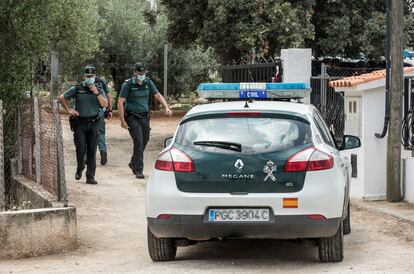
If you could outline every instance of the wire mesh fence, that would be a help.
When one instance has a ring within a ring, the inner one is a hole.
[[[412,156],[414,156],[414,77],[405,77],[404,82],[403,110],[402,133],[402,145],[405,150],[412,150]]]
[[[322,63],[320,67],[320,72],[318,75],[314,70],[311,79],[311,86],[312,90],[311,97],[311,102],[318,109],[333,133],[334,133],[335,138],[339,139],[343,138],[345,127],[344,97],[342,93],[335,92],[334,88],[329,87],[329,81],[340,79],[344,77],[350,77],[372,72],[383,68],[377,67],[362,68],[360,67],[344,67],[329,65]]]
[[[4,170],[4,150],[3,129],[3,104],[1,100],[0,103],[0,211],[4,211],[6,208],[6,194],[5,189]]]
[[[0,183],[0,191],[5,194],[0,196],[0,204],[2,204],[2,210],[11,208],[13,202],[10,195],[11,191],[11,180],[12,172],[10,163],[13,158],[17,157],[18,153],[18,144],[17,140],[18,132],[17,127],[18,105],[13,105],[5,104],[0,101],[2,105],[2,125],[0,128],[1,133],[0,133],[3,137],[1,143],[3,147],[3,150],[0,157],[0,168],[2,165],[1,171],[3,174],[3,179]]]
[[[164,63],[162,54],[157,57],[134,57],[123,55],[113,52],[108,58],[100,59],[90,60],[83,65],[90,64],[95,65],[98,76],[105,81],[110,84],[114,101],[113,107],[116,108],[116,99],[125,80],[133,77],[135,62],[143,62],[148,70],[147,75],[154,83],[162,95],[166,94],[169,100],[186,99],[196,94],[195,91],[199,83],[210,81],[220,81],[221,77],[218,63],[214,60],[210,60],[205,56],[191,56],[181,49],[170,47],[169,47],[167,58],[167,63]],[[60,64],[60,70],[62,74],[60,77],[60,93],[64,92],[72,85],[83,81],[83,67],[81,66],[77,71],[69,70],[71,64],[67,64],[62,61]],[[166,82],[164,76],[165,71],[167,74]],[[166,85],[166,90],[163,89]]]
[[[56,200],[67,204],[67,198],[64,174],[64,162],[63,153],[62,136],[58,106],[56,101],[50,102],[49,98],[40,99],[36,98],[24,100],[18,105],[3,105],[4,109],[2,119],[3,123],[0,122],[0,128],[1,132],[4,136],[3,141],[4,152],[3,157],[0,156],[0,168],[3,163],[4,177],[0,184],[0,206],[4,209],[20,208],[22,206],[16,203],[16,193],[18,193],[12,180],[14,175],[21,175],[30,180],[31,180],[56,197]],[[11,162],[14,158],[17,163],[17,169],[13,175]],[[1,141],[0,143],[0,155],[1,155]],[[4,198],[1,194],[4,193]]]

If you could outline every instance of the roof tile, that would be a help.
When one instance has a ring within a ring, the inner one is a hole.
[[[380,79],[385,78],[386,74],[386,70],[384,69],[385,70],[381,70],[375,71],[370,73],[362,74],[358,76],[345,77],[345,78],[338,80],[331,81],[329,82],[329,86],[334,88],[341,87],[352,87],[360,84],[369,82]],[[404,73],[412,72],[414,71],[414,67],[405,67],[404,69]]]

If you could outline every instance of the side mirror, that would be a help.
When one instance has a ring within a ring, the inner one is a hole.
[[[339,150],[345,150],[357,148],[361,146],[361,142],[359,138],[355,136],[349,135],[344,135],[342,141],[341,145],[339,148]]]
[[[173,136],[169,137],[164,140],[164,148],[169,146],[171,143],[173,139]]]

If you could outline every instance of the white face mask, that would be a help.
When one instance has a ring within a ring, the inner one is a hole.
[[[145,74],[141,75],[138,75],[136,76],[139,81],[144,81],[146,76]]]
[[[95,82],[95,77],[88,77],[85,79],[85,83],[91,85],[93,85]]]

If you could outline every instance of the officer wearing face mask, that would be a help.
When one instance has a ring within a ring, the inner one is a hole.
[[[104,80],[97,76],[95,78],[95,85],[98,89],[102,89],[105,93],[106,98],[108,101],[108,108],[101,108],[99,114],[100,119],[98,121],[98,146],[101,158],[100,163],[102,165],[106,165],[108,157],[107,151],[106,140],[105,136],[106,132],[105,119],[111,120],[112,116],[112,96],[106,83]],[[92,64],[88,64],[85,68],[92,68],[94,71],[97,68]]]
[[[84,158],[85,153],[87,153],[87,160],[86,183],[89,184],[98,184],[95,179],[96,161],[96,152],[98,137],[98,122],[101,117],[99,115],[101,108],[106,108],[108,103],[103,89],[97,87],[95,81],[96,75],[95,68],[87,65],[84,69],[84,81],[66,90],[59,98],[63,107],[71,116],[71,127],[74,132],[74,140],[76,148],[77,168],[75,179],[78,180],[82,177],[82,173],[85,167]],[[68,102],[69,99],[75,99],[75,107],[69,109]]]
[[[144,179],[143,170],[144,166],[143,159],[144,150],[149,140],[150,133],[149,118],[149,101],[151,95],[164,106],[166,115],[171,116],[172,112],[164,98],[158,91],[151,79],[147,78],[146,75],[147,71],[143,63],[139,62],[134,65],[134,77],[125,81],[121,89],[118,100],[118,110],[122,127],[129,130],[130,135],[133,141],[133,154],[129,164],[129,166],[138,179]]]

